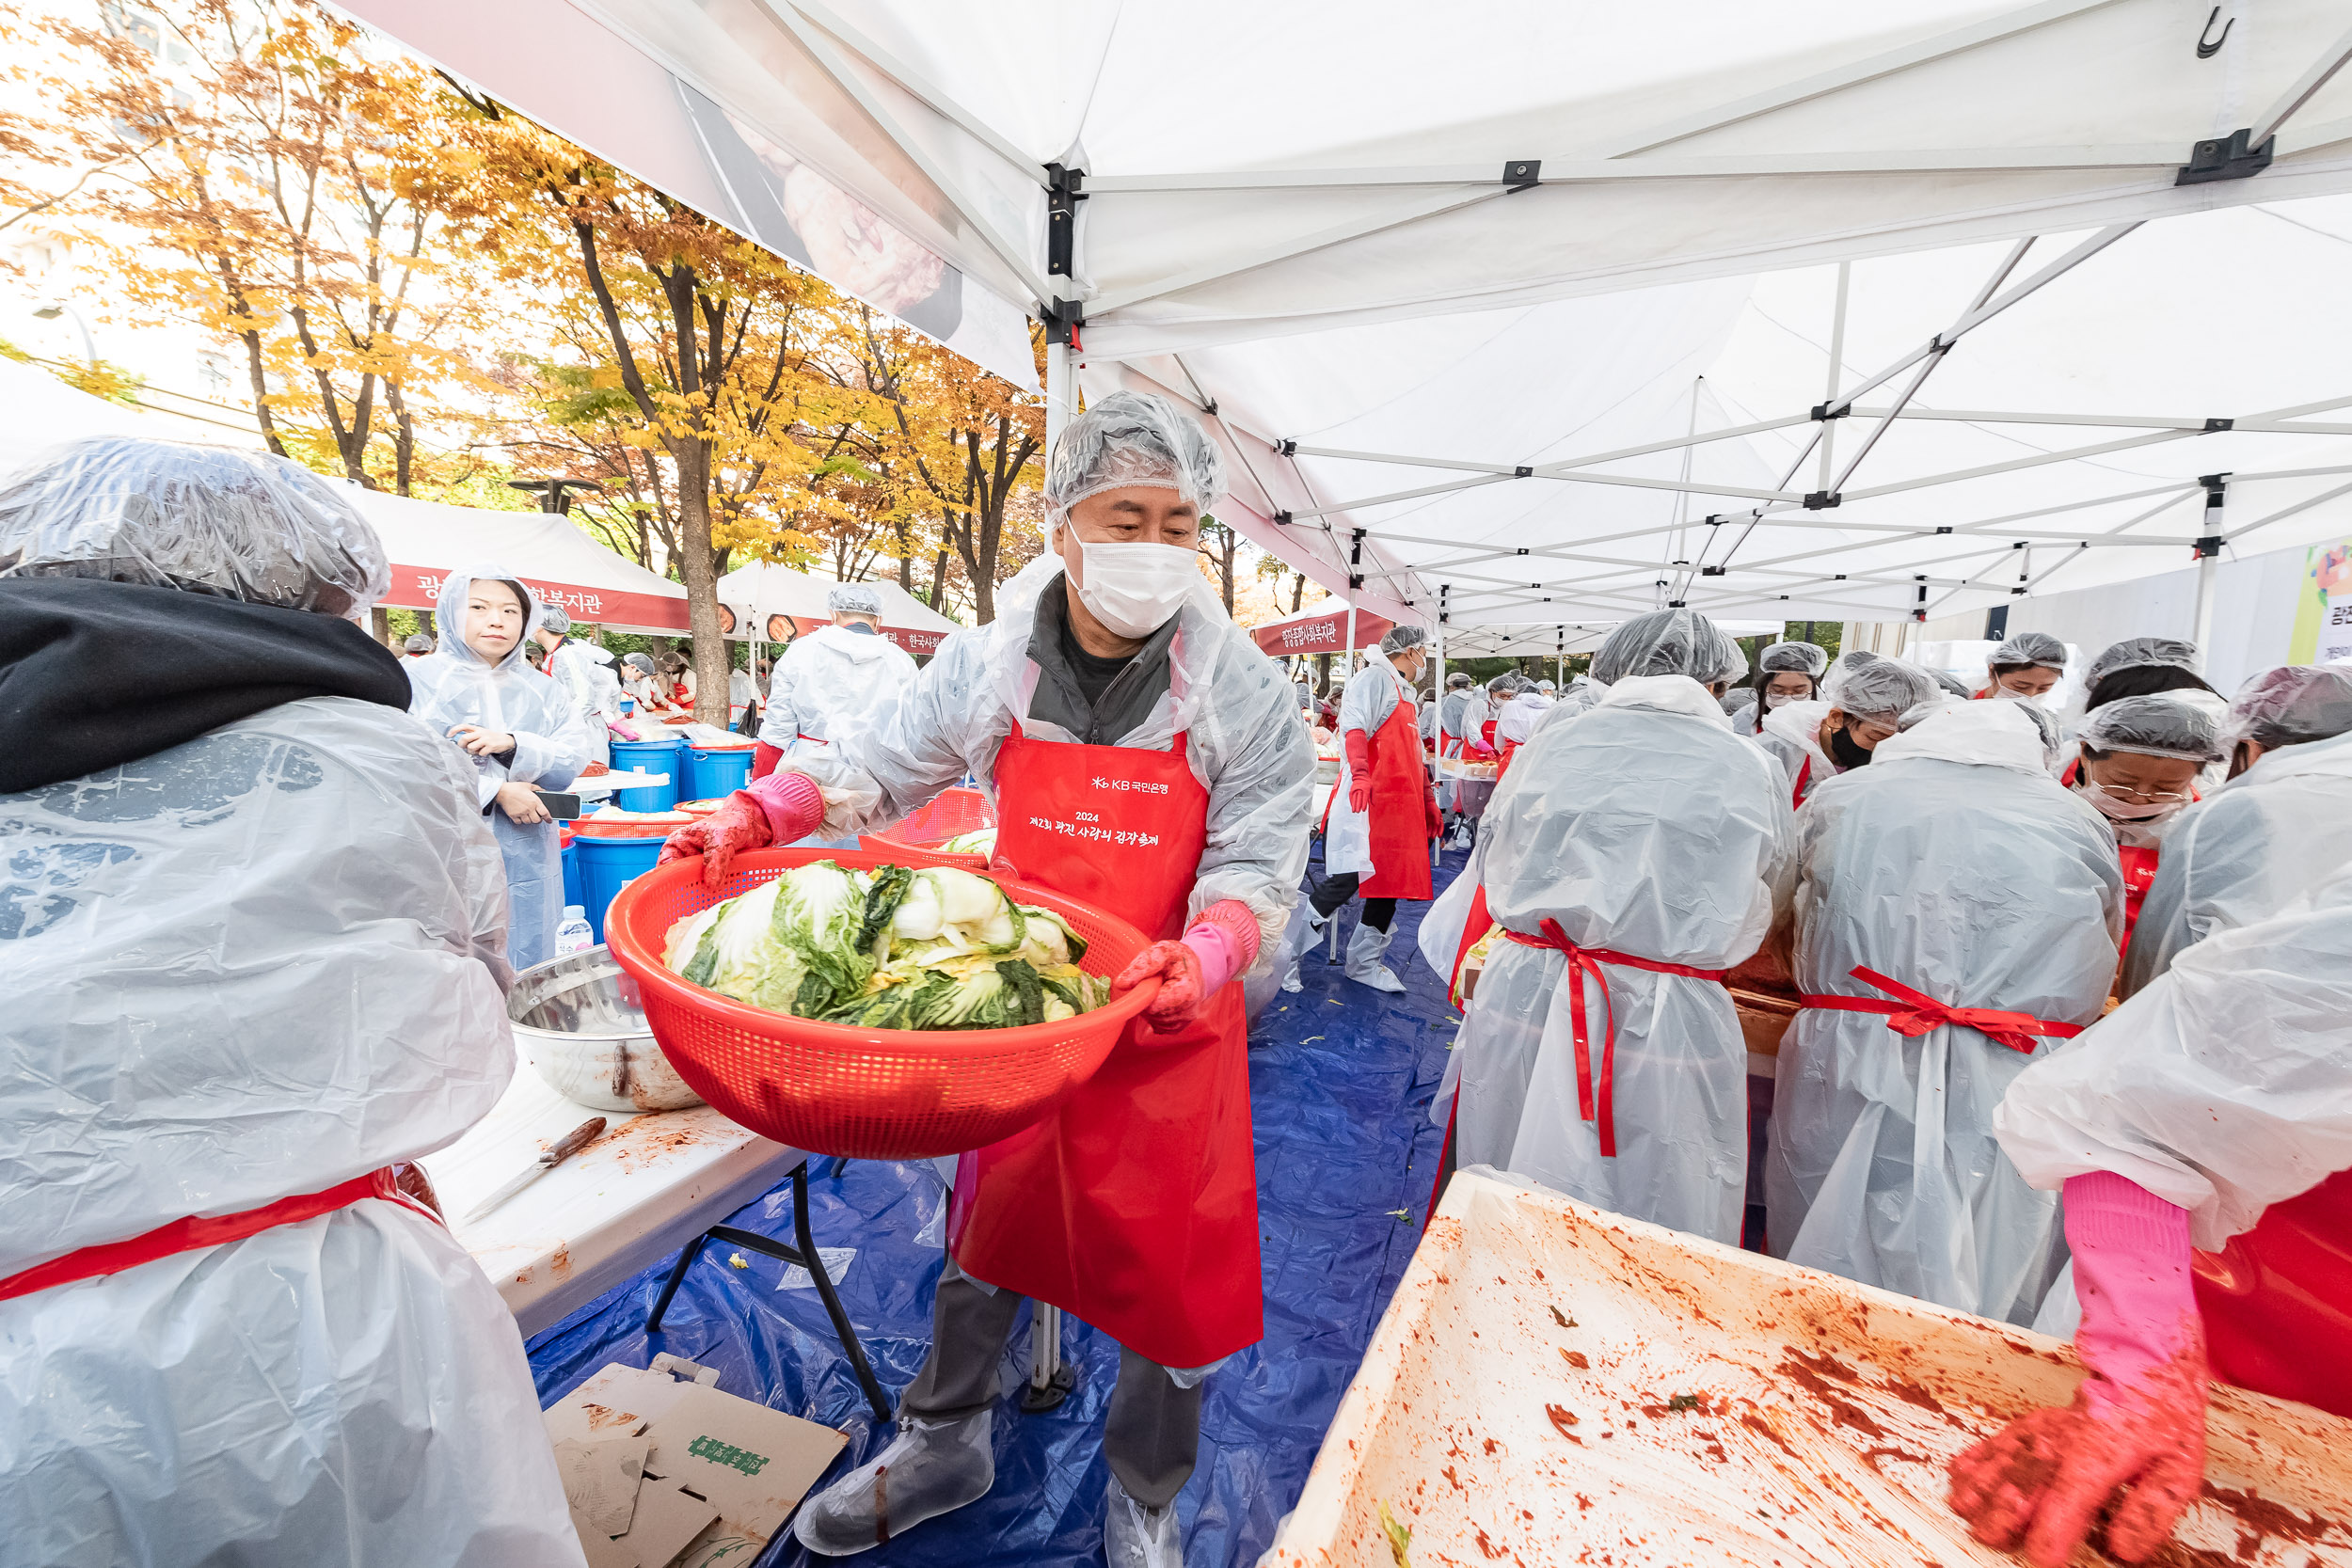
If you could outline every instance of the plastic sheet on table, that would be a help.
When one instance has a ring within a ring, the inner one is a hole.
[[[1176,1505],[1187,1529],[1187,1568],[1248,1568],[1298,1497],[1316,1449],[1416,1243],[1442,1134],[1426,1115],[1455,1026],[1439,980],[1406,958],[1422,905],[1401,904],[1394,962],[1409,990],[1391,997],[1344,980],[1318,944],[1303,953],[1301,992],[1276,994],[1252,1026],[1250,1062],[1266,1298],[1266,1338],[1207,1380],[1199,1465]],[[689,1272],[659,1336],[642,1331],[669,1259],[538,1337],[529,1348],[542,1402],[550,1402],[612,1360],[643,1367],[660,1350],[720,1369],[722,1388],[849,1432],[851,1441],[834,1474],[864,1463],[883,1445],[814,1290],[777,1289],[787,1265],[748,1253],[741,1270],[714,1243]],[[1062,1352],[1080,1370],[1077,1391],[1054,1413],[1024,1416],[1015,1400],[1029,1363],[1026,1311],[1007,1345],[995,1432],[997,1483],[986,1498],[857,1559],[863,1568],[1099,1568],[1105,1479],[1100,1436],[1119,1354],[1109,1338],[1065,1318]],[[896,1401],[928,1354],[946,1191],[931,1164],[818,1160],[811,1163],[811,1226],[818,1246],[859,1249],[839,1291],[882,1384]],[[724,1223],[784,1239],[792,1232],[788,1191],[747,1205]],[[786,1534],[763,1554],[756,1568],[825,1568]]]

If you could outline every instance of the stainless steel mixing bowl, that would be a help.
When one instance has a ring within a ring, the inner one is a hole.
[[[520,974],[507,1002],[516,1041],[534,1069],[562,1095],[583,1105],[605,1111],[644,1112],[677,1109],[704,1102],[676,1073],[648,1029],[638,998],[637,983],[599,946],[539,964]]]

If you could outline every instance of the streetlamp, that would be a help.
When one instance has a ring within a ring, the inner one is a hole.
[[[93,367],[98,364],[92,336],[87,323],[80,313],[65,301],[59,298],[37,309],[32,313],[37,320],[54,321],[62,316],[70,319],[78,330],[87,362]]]

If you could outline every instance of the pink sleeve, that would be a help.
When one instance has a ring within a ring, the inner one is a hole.
[[[2084,1312],[2075,1340],[2085,1361],[2107,1378],[2128,1384],[2174,1360],[2198,1338],[2200,1323],[2191,1281],[2191,1256],[2188,1212],[2155,1196],[2123,1177],[2106,1171],[2067,1179],[2063,1190],[2066,1235],[2074,1256],[2074,1286]]]
[[[779,770],[750,783],[743,791],[758,802],[767,817],[775,846],[787,846],[817,832],[823,822],[825,808],[821,791],[814,781],[803,773]]]

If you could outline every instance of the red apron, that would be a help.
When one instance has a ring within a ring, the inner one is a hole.
[[[1791,810],[1801,809],[1807,795],[1813,763],[1809,754],[1804,760],[1792,786]]]
[[[1431,837],[1425,802],[1428,784],[1411,702],[1400,698],[1379,729],[1370,736],[1372,799],[1368,815],[1369,848],[1374,873],[1359,881],[1358,894],[1366,898],[1388,897],[1428,901],[1433,895],[1428,845]]]
[[[2160,847],[2119,846],[2126,898],[2125,922],[2122,949],[2126,951],[2146,895],[2152,885],[2158,869]]]
[[[2340,1171],[2301,1195],[2268,1208],[2252,1229],[2230,1240],[2218,1252],[2194,1254],[2194,1288],[2205,1328],[2211,1373],[2221,1380],[2262,1393],[2307,1403],[2338,1416],[2352,1417],[2352,1171]]]
[[[1159,1035],[1136,1019],[1102,1068],[1044,1119],[968,1157],[957,1183],[949,1243],[960,1265],[977,1279],[1060,1307],[1163,1367],[1190,1368],[1210,1364],[1263,1338],[1263,1294],[1242,987],[1229,982],[1192,1027]],[[999,857],[1039,882],[1122,917],[1154,941],[1180,937],[1206,834],[1207,792],[1189,770],[1183,734],[1167,752],[1031,740],[1016,725],[995,762]]]

